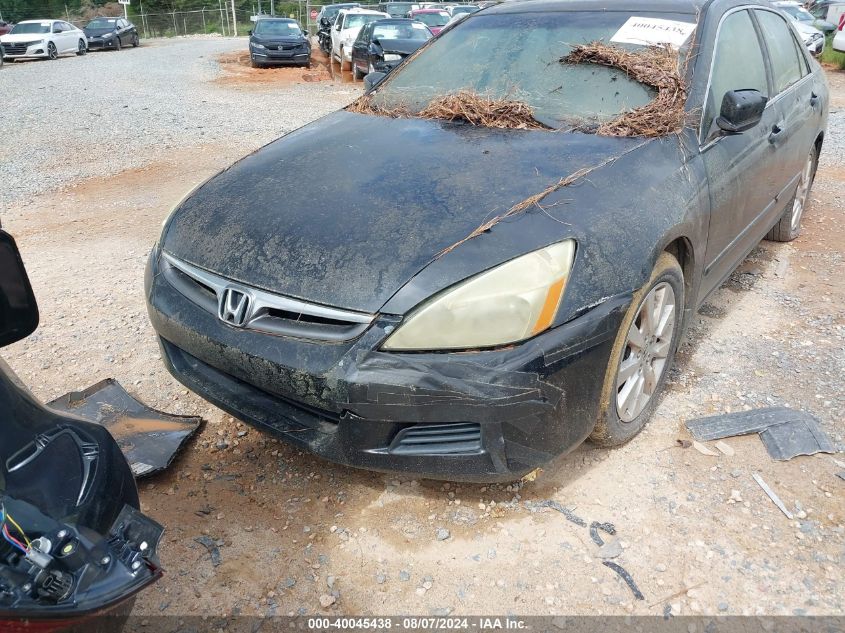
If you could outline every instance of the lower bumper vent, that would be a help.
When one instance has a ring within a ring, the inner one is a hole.
[[[390,454],[415,455],[477,454],[482,452],[481,433],[480,423],[452,423],[448,424],[419,424],[402,429],[395,437],[389,449]]]

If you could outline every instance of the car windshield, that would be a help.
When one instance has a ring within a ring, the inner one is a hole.
[[[437,27],[444,26],[448,23],[450,17],[447,12],[443,11],[444,12],[430,13],[422,13],[414,14],[413,18],[422,22],[428,26],[433,26]]]
[[[333,5],[325,7],[323,11],[323,17],[329,20],[329,21],[333,21],[341,10],[347,8],[351,8],[356,5],[346,4],[348,5]]]
[[[117,20],[115,19],[95,19],[88,23],[86,28],[93,29],[112,29],[115,27]]]
[[[779,6],[780,9],[796,20],[804,22],[812,22],[816,19],[810,13],[801,7],[789,5],[787,6]]]
[[[373,105],[387,109],[406,108],[413,112],[421,111],[434,99],[465,90],[492,98],[521,100],[531,107],[537,120],[554,129],[585,121],[598,122],[616,117],[626,111],[648,104],[656,95],[655,91],[614,68],[590,64],[569,65],[559,62],[576,45],[601,40],[633,51],[643,46],[618,41],[633,40],[626,22],[636,17],[688,35],[696,18],[691,14],[639,13],[619,12],[530,12],[515,14],[476,14],[434,40],[410,63],[392,73],[371,96]],[[629,23],[638,26],[636,19]]]
[[[10,34],[42,34],[50,32],[51,24],[48,22],[42,22],[40,23],[21,23],[17,24],[11,29]]]
[[[405,23],[401,24],[379,24],[374,27],[372,38],[373,40],[377,39],[384,40],[401,39],[420,40],[425,41],[431,37],[431,32],[423,25],[419,23]]]
[[[343,25],[343,29],[359,28],[373,21],[386,18],[386,16],[382,14],[348,14]]]
[[[393,3],[385,5],[385,10],[390,13],[406,13],[415,7],[410,3]]]
[[[264,19],[257,22],[253,32],[257,35],[266,36],[296,36],[301,34],[301,30],[296,22],[284,20],[268,20]]]

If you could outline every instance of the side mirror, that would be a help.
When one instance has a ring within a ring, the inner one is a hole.
[[[720,111],[720,115],[716,120],[716,124],[722,131],[732,134],[741,133],[756,126],[762,118],[768,99],[755,89],[741,89],[727,92],[723,98]]]
[[[248,33],[249,36],[252,36],[253,34],[253,30],[249,30]]]
[[[19,341],[33,332],[37,327],[39,319],[37,304],[25,269],[17,247],[12,237],[4,231],[0,230],[0,347]]]
[[[386,73],[376,71],[368,74],[364,77],[364,85],[365,93],[369,93],[371,91],[386,77]]]

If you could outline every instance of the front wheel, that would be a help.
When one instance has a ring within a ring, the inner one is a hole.
[[[681,331],[684,308],[684,281],[683,272],[676,258],[665,251],[658,259],[648,282],[636,293],[618,331],[607,367],[600,405],[599,417],[590,438],[594,443],[604,446],[618,446],[628,441],[641,431],[653,413],[673,359]]]
[[[122,43],[120,37],[116,37],[115,40],[115,50],[119,52],[122,48]]]
[[[87,47],[86,43],[82,40],[80,38],[78,46],[78,49],[76,53],[79,56],[85,55],[87,52]]]
[[[779,242],[788,242],[797,238],[801,231],[801,221],[807,205],[816,170],[818,157],[816,148],[813,147],[803,167],[796,190],[795,194],[787,205],[783,215],[776,225],[766,235],[767,240]]]
[[[140,44],[139,37],[137,33],[136,32],[133,36],[132,41],[131,43],[133,47],[138,47]]]
[[[58,55],[57,48],[53,42],[49,42],[47,49],[48,58],[51,60],[57,59]]]

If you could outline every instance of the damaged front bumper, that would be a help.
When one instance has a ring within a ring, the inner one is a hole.
[[[213,314],[190,301],[160,274],[158,251],[154,250],[147,268],[146,285],[149,315],[160,339],[164,360],[170,372],[186,386],[237,418],[278,434],[291,443],[340,464],[413,476],[476,481],[511,481],[580,444],[591,432],[598,415],[601,390],[613,340],[631,296],[611,298],[572,321],[524,343],[500,350],[462,353],[386,353],[377,350],[398,318],[382,315],[355,341],[326,344],[228,327]]]

